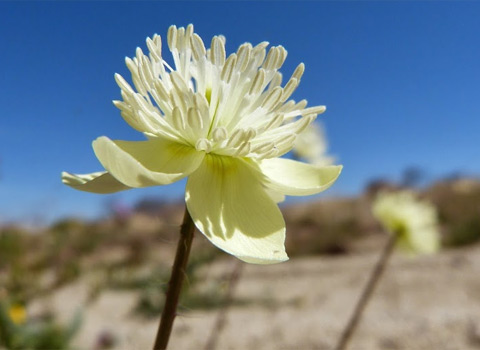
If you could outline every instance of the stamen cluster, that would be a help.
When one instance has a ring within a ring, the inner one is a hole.
[[[321,113],[325,111],[325,106],[306,108],[307,103],[305,99],[297,103],[289,98],[298,86],[304,71],[303,63],[298,66],[286,84],[282,87],[282,75],[278,70],[283,64],[288,52],[281,46],[273,46],[266,53],[267,41],[253,47],[250,43],[242,44],[236,52],[226,57],[224,36],[213,36],[210,48],[206,49],[203,41],[193,30],[193,25],[184,28],[170,27],[168,33],[168,46],[173,56],[174,70],[162,57],[162,41],[159,34],[147,39],[148,57],[138,47],[134,59],[126,58],[126,63],[131,73],[135,90],[117,73],[115,78],[120,88],[123,101],[114,101],[115,106],[119,108],[124,119],[134,128],[151,137],[161,136],[193,147],[199,151],[235,157],[249,157],[257,159],[272,158],[283,155],[292,149],[297,134],[301,132]]]

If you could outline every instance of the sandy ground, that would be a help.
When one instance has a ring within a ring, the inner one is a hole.
[[[243,300],[262,300],[267,302],[231,306],[224,329],[219,335],[217,349],[331,349],[348,319],[379,253],[379,249],[368,249],[347,256],[296,258],[282,264],[267,266],[245,265],[234,296]],[[350,344],[349,349],[369,350],[380,349],[480,349],[480,245],[467,248],[447,251],[433,256],[409,258],[396,253],[390,262],[385,276],[381,281]],[[117,339],[116,349],[151,349],[158,320],[146,321],[130,314],[137,296],[130,292],[107,292],[103,293],[93,304],[83,310],[83,325],[74,342],[76,349],[93,349],[100,333],[111,332]],[[192,310],[176,318],[169,349],[203,349],[219,310],[201,312]],[[64,320],[68,320],[83,305],[88,293],[87,285],[78,283],[62,289],[41,304],[56,309]],[[223,274],[232,269],[234,261],[227,259],[216,262],[204,270],[205,280]]]

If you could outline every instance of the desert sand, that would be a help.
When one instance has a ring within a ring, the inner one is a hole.
[[[245,265],[235,291],[234,300],[254,301],[245,304],[235,303],[229,309],[223,331],[218,336],[217,349],[332,349],[348,319],[372,268],[378,257],[382,244],[377,240],[348,255],[295,258],[282,264],[266,266]],[[420,349],[455,350],[480,349],[480,245],[445,251],[431,256],[407,257],[398,252],[394,254],[350,344],[349,349],[367,350],[382,349]],[[134,315],[131,311],[136,299],[133,292],[105,291],[89,307],[82,308],[88,295],[88,285],[84,279],[57,291],[46,299],[38,300],[37,307],[51,307],[66,321],[80,308],[84,316],[82,326],[74,340],[74,349],[94,349],[101,333],[113,335],[116,340],[114,349],[151,349],[158,320],[147,320]],[[175,322],[169,349],[203,349],[210,334],[219,310],[214,309],[208,311],[182,310]],[[235,259],[226,256],[201,269],[201,275],[206,285],[213,278],[226,275],[234,267]]]

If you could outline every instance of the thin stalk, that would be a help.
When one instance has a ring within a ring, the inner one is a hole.
[[[375,289],[378,282],[382,276],[389,259],[391,256],[397,240],[398,235],[392,233],[385,246],[381,255],[374,268],[358,302],[350,319],[340,338],[339,342],[335,348],[337,350],[345,350],[359,322],[363,312]]]
[[[205,347],[205,350],[215,350],[217,343],[219,337],[226,323],[226,317],[228,310],[231,305],[233,301],[234,296],[236,287],[240,278],[243,268],[244,264],[241,260],[237,260],[232,271],[230,275],[227,292],[226,293],[224,307],[220,311],[217,316],[216,320],[211,332],[208,340]]]
[[[163,350],[167,348],[168,343],[172,329],[174,320],[176,316],[176,311],[182,286],[186,273],[186,267],[192,244],[195,228],[195,226],[191,217],[186,207],[180,231],[180,237],[178,242],[176,254],[166,295],[166,298],[153,350]]]

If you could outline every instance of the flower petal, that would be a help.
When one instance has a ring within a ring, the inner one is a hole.
[[[258,164],[263,174],[267,177],[266,182],[266,186],[276,191],[286,195],[300,196],[316,194],[325,190],[333,184],[340,174],[343,166],[326,166],[322,167],[283,158],[273,158],[259,161]]]
[[[261,174],[256,172],[253,167],[246,164],[244,160],[208,154],[199,168],[189,176],[186,189],[186,201],[187,207],[197,227],[214,245],[246,262],[261,264],[267,264],[276,263],[288,260],[284,247],[285,235],[285,225],[282,214],[273,200],[265,193],[260,180]]]
[[[269,197],[276,203],[281,203],[285,201],[285,199],[286,199],[284,194],[277,192],[270,188],[266,187],[264,187],[264,190]]]
[[[73,174],[66,172],[62,172],[62,182],[67,185],[77,190],[96,193],[104,194],[117,192],[130,189],[131,188],[116,180],[109,172],[98,172],[87,174]]]
[[[101,137],[93,142],[93,146],[96,156],[102,164],[113,176],[126,185],[132,187],[141,187],[170,184],[188,175],[192,172],[197,169],[206,153],[196,151],[194,148],[162,138],[153,138],[146,141],[113,141],[106,137]]]
[[[407,233],[408,237],[403,238],[405,244],[410,248],[409,250],[413,253],[426,254],[430,254],[434,253],[438,251],[440,247],[440,241],[438,231],[435,227],[420,227],[416,230],[413,230]]]

